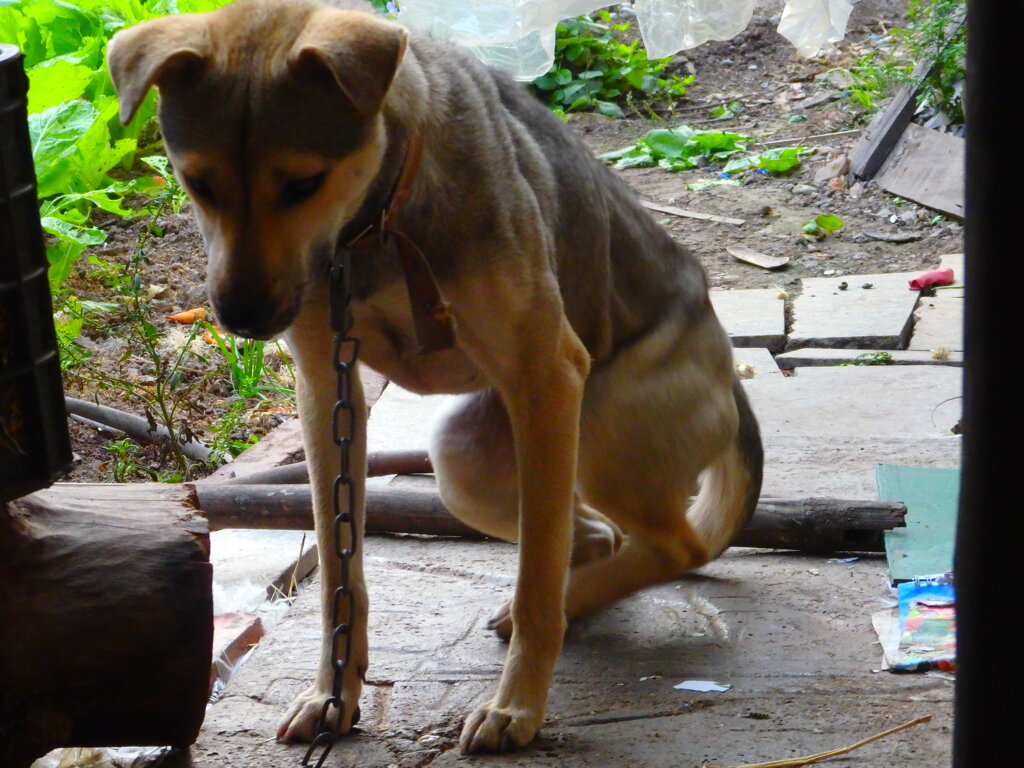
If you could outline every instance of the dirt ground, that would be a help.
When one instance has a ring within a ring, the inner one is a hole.
[[[857,139],[847,136],[808,139],[804,145],[817,149],[795,173],[779,176],[748,175],[742,187],[722,186],[691,192],[685,185],[717,178],[716,168],[671,174],[656,168],[623,170],[622,176],[647,201],[746,221],[742,226],[656,214],[678,240],[693,250],[705,267],[713,287],[727,289],[774,287],[796,296],[803,277],[911,271],[935,266],[941,254],[962,251],[962,223],[883,192],[871,182],[848,185],[839,170]],[[801,58],[775,30],[782,2],[762,2],[747,30],[732,41],[708,43],[677,56],[675,70],[696,75],[687,96],[662,117],[607,118],[595,115],[573,115],[569,124],[597,154],[631,144],[651,128],[682,124],[747,133],[765,141],[811,137],[862,128],[869,118],[843,96],[832,70],[842,69],[864,53],[885,49],[888,30],[900,24],[906,0],[864,0],[856,5],[845,40],[831,52],[812,59]],[[169,326],[163,315],[205,304],[203,245],[186,206],[181,213],[160,218],[161,236],[147,240],[141,286],[161,286],[152,300],[152,322],[162,334]],[[103,320],[83,331],[81,343],[91,354],[84,370],[128,377],[147,386],[145,366]],[[78,482],[112,479],[111,438],[71,420],[73,446],[80,460],[67,479]],[[184,421],[199,437],[233,398],[224,374],[191,391]],[[123,263],[135,248],[143,222],[111,220],[104,224],[110,240],[91,254],[111,264]],[[238,440],[259,436],[291,414],[292,403],[275,401],[253,407],[235,430]],[[126,400],[112,390],[95,386],[95,376],[68,376],[69,394],[140,412],[137,399]],[[81,299],[110,300],[96,265],[83,258],[69,284]],[[736,261],[725,248],[739,244],[769,255],[790,257],[787,267],[771,272]],[[843,219],[844,228],[817,242],[801,236],[801,225],[823,212]],[[744,108],[735,118],[715,121],[708,113],[716,104],[740,100]],[[148,448],[138,459],[155,470],[163,467],[158,452]],[[899,243],[877,238],[899,234]],[[147,479],[143,473],[127,479]]]

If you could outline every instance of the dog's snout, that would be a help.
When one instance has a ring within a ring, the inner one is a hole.
[[[285,329],[292,319],[292,313],[287,307],[281,307],[265,290],[250,289],[235,291],[212,297],[212,302],[218,324],[226,330],[236,335],[247,338],[267,340]]]

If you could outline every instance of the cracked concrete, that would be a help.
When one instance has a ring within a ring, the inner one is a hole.
[[[473,765],[698,767],[705,761],[723,765],[780,758],[843,746],[904,721],[929,713],[934,721],[861,749],[853,760],[864,768],[931,768],[948,763],[953,683],[944,677],[897,676],[877,671],[880,654],[869,616],[889,600],[882,557],[863,557],[853,562],[795,554],[736,549],[687,578],[633,596],[570,627],[550,697],[547,718],[536,743],[518,755],[471,757]],[[465,765],[456,747],[462,716],[491,693],[507,647],[484,627],[488,614],[510,594],[516,559],[512,545],[401,537],[371,537],[367,543],[367,571],[371,600],[371,660],[359,734],[337,743],[326,765],[373,768]],[[299,764],[304,748],[273,743],[274,724],[292,696],[307,686],[315,671],[319,622],[316,589],[308,586],[287,615],[232,680],[223,698],[211,709],[192,757],[196,768],[266,768]],[[726,693],[693,693],[672,688],[685,679],[708,679],[732,685]]]
[[[932,715],[932,721],[865,746],[844,760],[861,768],[936,768],[950,763],[953,681],[945,675],[895,675],[878,671],[881,655],[870,614],[893,604],[882,554],[854,559],[736,548],[684,579],[636,594],[570,627],[549,698],[547,717],[536,743],[515,755],[461,757],[456,749],[462,718],[493,691],[508,647],[485,628],[489,615],[510,596],[517,559],[511,544],[379,535],[366,540],[371,656],[359,733],[336,744],[325,765],[394,768],[453,765],[624,768],[682,768],[767,761],[843,747],[919,716]],[[783,376],[766,349],[736,349],[736,360],[752,366],[754,376],[743,381],[765,434],[765,495],[877,498],[876,464],[958,467],[961,441],[949,431],[959,418],[960,369],[933,365],[798,368],[795,376]],[[310,584],[230,682],[221,700],[211,707],[192,758],[196,768],[271,768],[300,764],[306,747],[273,742],[277,718],[314,677],[319,645],[318,595]],[[906,346],[916,294],[905,289],[906,275],[875,279],[859,296],[811,283],[800,298],[798,320],[821,318],[820,328],[797,324],[795,338],[842,347]],[[372,411],[369,437],[372,450],[421,447],[439,398],[420,398],[390,386]],[[724,693],[693,693],[672,687],[687,679],[712,680],[732,686]],[[959,330],[944,323],[928,328],[928,344],[946,344]],[[827,309],[836,300],[849,310],[856,326],[827,325],[842,313]],[[782,302],[775,299],[765,308],[776,325]],[[730,313],[736,338],[743,318]],[[892,295],[891,313],[878,301]]]

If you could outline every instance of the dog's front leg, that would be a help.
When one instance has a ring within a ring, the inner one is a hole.
[[[513,374],[499,386],[512,424],[519,478],[519,569],[511,611],[513,628],[505,666],[494,699],[471,714],[465,723],[460,742],[462,752],[503,751],[523,746],[533,739],[542,721],[554,667],[562,646],[565,627],[565,588],[572,540],[572,512],[581,401],[589,363],[588,354],[563,315],[551,325],[538,324],[539,333],[516,347],[495,369]]]
[[[339,453],[331,432],[332,414],[337,398],[337,376],[331,364],[334,349],[324,304],[311,302],[285,336],[298,368],[297,398],[312,492],[320,565],[322,628],[322,647],[318,673],[314,685],[297,697],[279,723],[277,737],[283,741],[312,741],[325,700],[332,694],[334,654],[332,638],[335,619],[332,608],[341,573],[341,563],[335,553],[337,544],[343,549],[350,548],[349,525],[340,525],[340,541],[336,541],[334,521],[334,481],[339,469]],[[355,549],[348,569],[348,586],[354,595],[355,615],[350,617],[348,600],[340,600],[337,621],[349,624],[352,637],[351,657],[344,671],[341,689],[343,704],[339,733],[348,733],[359,717],[358,701],[368,662],[367,622],[368,604],[362,564],[366,459],[366,410],[363,390],[358,371],[353,371],[350,393],[355,437],[350,447],[350,471],[355,493]],[[339,492],[343,511],[348,503],[344,485]],[[344,642],[339,642],[339,652],[344,654]]]

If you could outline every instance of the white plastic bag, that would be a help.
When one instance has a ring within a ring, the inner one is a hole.
[[[400,0],[399,19],[410,27],[452,40],[470,48],[483,61],[506,69],[522,80],[531,80],[547,72],[554,61],[555,25],[562,19],[590,13],[609,4],[604,0]],[[651,58],[662,58],[709,41],[730,39],[743,30],[750,21],[756,0],[635,0],[635,8],[644,45]],[[842,39],[853,0],[787,0],[779,30],[805,56],[813,56],[824,44]]]
[[[751,19],[756,0],[636,0],[635,7],[642,36],[649,58],[654,59],[667,57],[681,50],[692,48],[711,40],[728,40],[743,31]]]
[[[531,80],[547,72],[553,63],[555,26],[562,19],[589,13],[603,6],[602,0],[401,0],[398,18],[409,27],[452,40],[471,49],[481,60],[512,72],[520,79]]]
[[[787,0],[778,29],[779,33],[788,39],[802,56],[810,57],[816,55],[825,44],[837,42],[843,39],[848,21],[853,5],[853,0]]]

